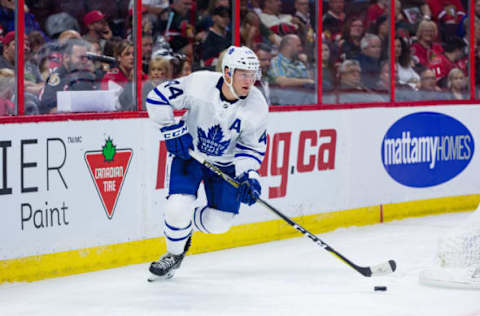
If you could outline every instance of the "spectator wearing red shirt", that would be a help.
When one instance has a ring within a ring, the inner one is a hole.
[[[427,3],[430,8],[432,12],[432,18],[436,21],[443,23],[447,23],[458,24],[465,15],[465,10],[460,0],[427,0]]]
[[[437,43],[436,41],[438,34],[438,30],[436,25],[433,21],[423,20],[419,25],[416,36],[417,37],[417,41],[413,43],[411,48],[412,54],[415,64],[415,68],[429,67],[430,62],[435,55],[443,54],[443,49],[440,43]]]
[[[295,23],[297,21],[293,19],[293,15],[287,14],[282,13],[282,0],[264,0],[262,12],[258,15],[262,23],[266,25],[271,31],[281,36],[288,34],[296,33],[298,27]]]
[[[365,20],[365,24],[367,28],[372,24],[376,22],[376,20],[381,16],[386,15],[389,13],[387,11],[389,0],[378,0],[377,2],[370,5],[367,10],[367,14]]]
[[[114,56],[118,62],[118,67],[115,67],[110,71],[106,73],[101,82],[101,89],[105,90],[109,90],[109,82],[111,81],[124,88],[129,81],[133,81],[133,75],[134,59],[133,54],[134,48],[133,43],[127,40],[123,40],[116,45],[114,49]],[[147,79],[146,75],[142,73],[142,81]]]
[[[429,65],[429,68],[433,70],[437,79],[437,83],[439,87],[445,88],[447,84],[446,85],[446,80],[448,75],[453,68],[458,68],[465,73],[466,69],[466,65],[464,52],[465,42],[458,38],[454,38],[446,42],[444,46],[444,54],[437,54],[433,55]]]

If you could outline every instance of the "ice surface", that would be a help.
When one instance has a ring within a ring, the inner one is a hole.
[[[356,316],[369,315],[417,315],[480,316],[480,291],[447,289],[422,286],[418,281],[419,271],[433,264],[437,237],[467,217],[468,212],[410,219],[371,226],[344,228],[318,236],[358,265],[374,265],[394,258],[398,265],[397,271],[391,275],[374,278],[365,278],[305,237],[203,254],[188,256],[173,280],[153,283],[146,282],[148,263],[120,268],[29,283],[0,284],[0,315],[50,315],[239,315],[352,315]],[[374,292],[375,285],[388,286],[387,292]]]

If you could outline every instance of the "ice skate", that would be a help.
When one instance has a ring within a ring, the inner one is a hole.
[[[186,253],[190,247],[191,243],[191,237],[189,237],[185,245],[184,251],[182,254],[176,255],[169,253],[168,252],[164,255],[158,260],[151,263],[149,270],[152,275],[148,280],[149,282],[153,282],[157,280],[164,279],[170,279],[175,275],[175,270],[179,268],[184,258]]]

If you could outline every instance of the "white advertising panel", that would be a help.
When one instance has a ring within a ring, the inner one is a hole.
[[[6,124],[0,126],[0,260],[85,248],[161,236],[163,228],[162,210],[167,192],[168,173],[167,168],[169,158],[157,130],[147,118],[133,119]],[[480,108],[469,106],[444,106],[436,107],[373,108],[369,109],[289,112],[270,112],[268,148],[260,173],[262,177],[262,197],[291,217],[390,203],[478,193],[480,189],[480,161],[475,152],[479,136]],[[260,206],[242,207],[235,224],[258,222],[277,218]],[[197,203],[206,203],[202,197]]]
[[[0,146],[1,183],[0,208],[2,219],[0,223],[0,259],[6,259],[115,243],[141,237],[144,230],[143,219],[145,175],[141,170],[145,157],[141,153],[144,147],[145,120],[109,120],[107,121],[75,121],[48,123],[20,124],[10,124],[0,126],[1,133]]]

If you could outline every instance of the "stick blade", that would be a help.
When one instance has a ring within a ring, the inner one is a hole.
[[[390,261],[380,264],[370,267],[371,272],[371,276],[377,276],[386,275],[392,273],[396,270],[397,266],[395,261],[393,260],[388,260]]]

